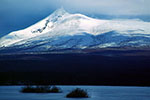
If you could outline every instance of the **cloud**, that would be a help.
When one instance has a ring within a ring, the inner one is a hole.
[[[67,8],[74,9],[78,11],[83,11],[89,13],[107,14],[116,15],[150,15],[150,0],[61,0],[63,5]]]
[[[68,10],[70,11],[77,12],[92,13],[101,14],[118,15],[150,15],[150,0],[0,0],[0,11],[25,11],[23,12],[27,11],[31,12],[36,13],[40,11],[45,11],[47,10],[54,9],[58,8],[62,6]]]

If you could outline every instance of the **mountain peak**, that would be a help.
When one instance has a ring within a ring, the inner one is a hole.
[[[60,8],[55,11],[54,10],[54,14],[53,12],[49,17],[49,21],[55,22],[61,18],[67,15],[69,15],[69,13],[62,7]]]
[[[55,17],[58,16],[62,16],[66,14],[70,14],[62,7],[60,8],[55,11],[53,11],[55,12],[51,14],[55,16]]]
[[[62,7],[58,9],[54,12],[58,12],[61,13],[59,12],[63,13],[67,13],[67,11]]]
[[[26,29],[14,32],[11,33],[6,36],[2,37],[0,40],[0,51],[8,48],[9,52],[11,48],[16,51],[20,50],[22,53],[22,50],[29,51],[44,51],[60,49],[66,49],[75,48],[79,49],[90,48],[97,48],[118,47],[141,47],[145,46],[150,47],[150,29],[149,31],[150,24],[149,22],[145,22],[137,20],[102,20],[91,18],[87,16],[80,14],[70,14],[64,10],[63,6],[62,8],[61,8],[57,10],[49,16],[38,23]]]

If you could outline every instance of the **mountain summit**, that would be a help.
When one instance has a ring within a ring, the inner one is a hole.
[[[5,36],[0,39],[0,50],[7,51],[12,51],[14,50],[18,52],[35,52],[56,50],[69,49],[90,49],[98,48],[119,47],[137,47],[150,46],[150,23],[139,20],[107,20],[103,20],[91,18],[81,14],[71,14],[67,12],[62,8],[57,10],[49,16],[41,21],[25,29],[18,31],[13,32]]]

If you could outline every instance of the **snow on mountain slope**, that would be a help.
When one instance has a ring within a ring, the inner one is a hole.
[[[150,46],[150,23],[148,22],[144,22],[140,20],[106,20],[94,19],[81,14],[70,14],[67,12],[62,8],[57,10],[52,14],[46,18],[32,26],[26,29],[14,32],[11,33],[5,36],[0,39],[0,47],[4,49],[7,48],[14,48],[18,50],[33,51],[41,51],[58,49],[77,48],[99,48],[112,47],[133,46],[137,47],[142,46]]]
[[[44,33],[52,30],[53,26],[53,25],[55,22],[55,21],[59,20],[64,17],[68,15],[69,14],[62,9],[58,9],[60,10],[55,11],[55,13],[54,13],[41,21],[30,27],[26,29],[18,31],[13,32],[3,37],[0,41],[0,46],[8,46],[16,42],[26,39],[30,38],[35,37]]]

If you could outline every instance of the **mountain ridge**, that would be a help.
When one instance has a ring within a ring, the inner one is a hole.
[[[37,23],[28,28],[19,31],[13,32],[5,36],[0,39],[0,50],[8,50],[15,49],[22,52],[35,52],[56,50],[67,49],[91,49],[96,48],[123,47],[149,47],[150,45],[150,23],[148,22],[144,22],[140,20],[104,20],[91,18],[87,16],[80,14],[71,14],[67,12],[62,8],[57,10],[49,16]]]

